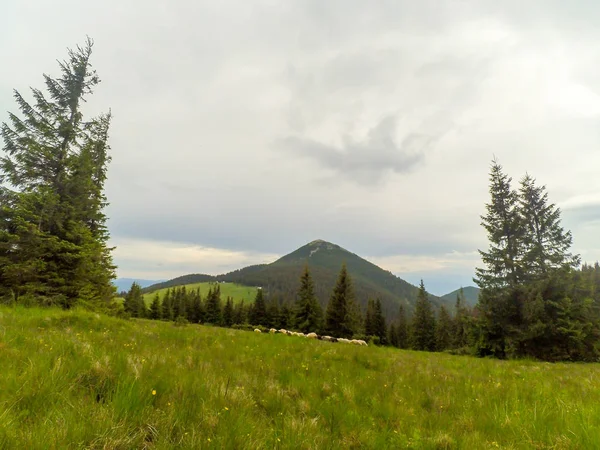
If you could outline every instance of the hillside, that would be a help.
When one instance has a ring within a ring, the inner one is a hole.
[[[377,449],[398,448],[431,449],[492,449],[497,448],[592,449],[600,446],[600,428],[594,425],[600,415],[600,366],[596,364],[550,364],[527,361],[502,361],[382,348],[356,346],[197,325],[179,327],[162,321],[124,320],[79,310],[0,307],[0,449],[92,448],[97,449],[169,449],[174,448],[283,449],[346,448]]]
[[[144,292],[151,292],[157,288],[203,281],[215,280],[231,282],[249,286],[261,286],[268,295],[290,300],[294,299],[298,288],[299,278],[305,264],[308,264],[315,283],[315,290],[321,304],[325,307],[335,283],[341,266],[345,262],[353,280],[357,300],[365,308],[369,298],[380,297],[385,315],[390,319],[396,316],[400,303],[405,305],[410,313],[416,299],[418,288],[387,271],[337,245],[321,240],[316,240],[302,247],[270,264],[255,265],[214,277],[207,275],[188,275],[146,288]],[[433,305],[438,306],[446,301],[438,297],[430,295]]]
[[[117,292],[129,291],[133,282],[137,282],[142,288],[157,284],[165,280],[152,280],[129,278],[119,278],[113,281],[113,285],[117,288]]]
[[[468,286],[463,288],[462,287],[465,300],[468,305],[472,307],[476,305],[478,301],[478,297],[479,295],[480,289],[474,286]],[[456,290],[442,296],[441,298],[448,302],[453,304],[456,301],[457,295],[460,291],[460,289]]]
[[[235,283],[219,283],[222,301],[225,301],[229,297],[231,297],[235,305],[243,300],[245,304],[253,302],[256,296],[257,288],[253,287],[240,285]],[[184,284],[188,292],[200,289],[200,293],[204,299],[208,292],[215,284],[214,282],[203,282],[201,283],[196,283]],[[166,292],[171,287],[167,287],[144,294],[144,300],[147,305],[150,305],[157,292],[161,301]]]

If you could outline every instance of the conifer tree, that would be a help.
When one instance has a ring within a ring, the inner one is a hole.
[[[3,155],[0,159],[0,277],[0,296],[8,296],[17,300],[23,296],[48,304],[58,304],[67,308],[81,300],[106,305],[112,300],[116,290],[110,282],[115,276],[110,249],[107,245],[109,235],[103,210],[107,203],[103,192],[109,158],[108,133],[111,117],[110,113],[85,120],[80,107],[100,81],[90,62],[93,43],[89,38],[85,45],[74,50],[68,50],[68,59],[60,63],[61,76],[56,79],[44,74],[47,93],[32,88],[33,103],[29,103],[17,90],[13,95],[22,115],[9,114],[10,124],[2,123],[1,134],[4,142]]]
[[[233,301],[231,297],[227,297],[227,299],[225,305],[223,309],[223,318],[222,320],[223,326],[227,327],[231,327],[233,325],[234,321],[234,308]]]
[[[396,325],[396,334],[397,346],[402,349],[405,349],[409,347],[409,330],[408,323],[405,310],[404,305],[400,304]]]
[[[220,325],[222,321],[222,309],[220,295],[220,289],[218,285],[217,286],[209,290],[206,300],[205,311],[205,322],[210,323],[216,325]]]
[[[294,316],[293,311],[289,303],[285,302],[281,307],[279,328],[287,329],[291,327],[294,320]]]
[[[516,286],[522,274],[522,269],[520,265],[523,255],[522,241],[523,233],[523,226],[518,207],[518,193],[510,187],[512,179],[502,171],[502,167],[497,161],[493,159],[490,175],[490,189],[491,199],[490,203],[486,204],[487,214],[481,217],[483,226],[488,233],[489,251],[479,251],[485,267],[476,269],[477,276],[474,280],[481,289],[493,290],[510,286]]]
[[[393,346],[394,347],[399,347],[399,344],[397,331],[396,324],[393,322],[389,324],[388,331],[388,337],[387,337],[389,345]]]
[[[192,293],[190,303],[190,308],[189,316],[188,320],[192,323],[202,323],[204,314],[201,295],[199,289]]]
[[[356,326],[353,319],[350,307],[350,303],[354,297],[351,279],[347,271],[346,265],[343,264],[328,304],[326,312],[325,325],[326,333],[335,337],[351,338],[355,331]]]
[[[170,321],[174,320],[172,297],[171,289],[167,289],[167,290],[162,301],[162,319]]]
[[[382,309],[381,301],[378,297],[374,304],[374,314],[373,319],[375,336],[379,337],[379,342],[383,345],[387,345],[387,327],[384,315]]]
[[[458,349],[466,347],[469,343],[469,332],[470,326],[468,309],[466,305],[463,288],[462,290],[462,286],[458,294],[457,292],[457,297],[455,305],[455,313],[453,323],[453,330],[452,347]]]
[[[234,306],[234,324],[243,324],[247,322],[247,313],[246,308],[244,304],[244,300],[242,298],[241,302]]]
[[[156,293],[153,299],[153,301],[150,308],[149,318],[155,320],[160,320],[162,317],[162,309],[160,301],[159,295],[160,294]]]
[[[376,333],[375,328],[375,322],[374,318],[375,312],[375,302],[372,298],[368,299],[367,307],[365,315],[365,322],[364,327],[366,336],[375,336]]]
[[[421,279],[412,325],[412,345],[413,349],[418,350],[434,351],[436,346],[435,337],[435,317],[433,312],[431,303],[423,282]]]
[[[281,320],[280,313],[279,300],[276,298],[271,298],[267,305],[267,326],[271,328],[279,328]]]
[[[314,291],[314,285],[307,264],[300,278],[300,285],[297,296],[295,308],[295,315],[294,320],[296,329],[304,333],[315,332],[320,331],[322,326],[323,314],[322,310]]]
[[[249,315],[249,320],[252,325],[258,325],[267,326],[267,317],[266,302],[265,302],[262,289],[259,288],[257,291],[256,296]]]
[[[435,330],[436,332],[435,339],[436,337],[436,349],[439,351],[443,351],[451,348],[452,342],[452,320],[445,306],[441,305],[439,312],[439,315]]]
[[[141,291],[141,286],[137,282],[133,282],[131,287],[125,298],[123,306],[124,306],[125,311],[131,315],[131,317],[143,318],[147,316],[147,309],[145,303],[143,299],[143,295]]]
[[[574,255],[569,252],[572,242],[572,236],[570,231],[565,232],[560,223],[560,209],[553,204],[548,204],[548,196],[545,186],[537,186],[534,179],[527,174],[522,179],[519,194],[519,209],[524,227],[523,236],[524,253],[523,258],[523,270],[528,280],[535,280],[547,275],[554,270],[562,269],[567,271],[578,266],[580,262],[580,255]]]

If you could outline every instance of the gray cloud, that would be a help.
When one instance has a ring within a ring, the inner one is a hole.
[[[388,172],[394,172],[400,174],[411,171],[424,161],[426,153],[436,141],[440,139],[441,135],[430,135],[423,133],[411,132],[397,144],[394,134],[396,130],[396,116],[386,116],[376,126],[369,130],[366,137],[359,142],[348,136],[343,137],[341,147],[321,143],[311,139],[291,136],[282,140],[281,145],[300,156],[311,158],[324,167],[342,174],[350,179],[359,183],[369,184],[376,183]]]

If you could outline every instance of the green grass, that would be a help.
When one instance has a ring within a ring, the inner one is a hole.
[[[499,361],[330,343],[280,335],[271,335],[194,325],[178,327],[170,323],[139,320],[127,321],[87,312],[0,307],[0,449],[67,449],[71,448],[118,449],[144,448],[311,449],[321,448],[510,449],[588,449],[600,447],[600,366],[596,364],[553,364],[522,361]]]
[[[256,297],[257,288],[253,287],[245,286],[233,283],[220,283],[221,298],[224,303],[227,297],[232,297],[235,305],[243,300],[244,300],[245,304],[252,303]],[[214,287],[214,283],[204,282],[202,283],[195,283],[185,285],[187,292],[199,289],[204,300],[210,288]],[[144,294],[144,300],[148,306],[151,304],[157,292],[161,300],[169,288],[165,288],[150,293]]]

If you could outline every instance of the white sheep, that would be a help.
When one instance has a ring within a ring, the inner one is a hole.
[[[261,333],[261,330],[259,329],[254,329],[254,332],[257,333]]]
[[[348,343],[352,342],[351,341],[345,338],[338,338],[338,342]]]
[[[318,337],[316,333],[312,332],[306,335],[306,337],[310,338],[315,339]]]
[[[286,334],[288,333],[287,330],[283,329],[281,329],[280,328],[279,333]]]
[[[277,330],[273,328],[272,327],[269,331],[269,333],[273,334],[277,332]]]

